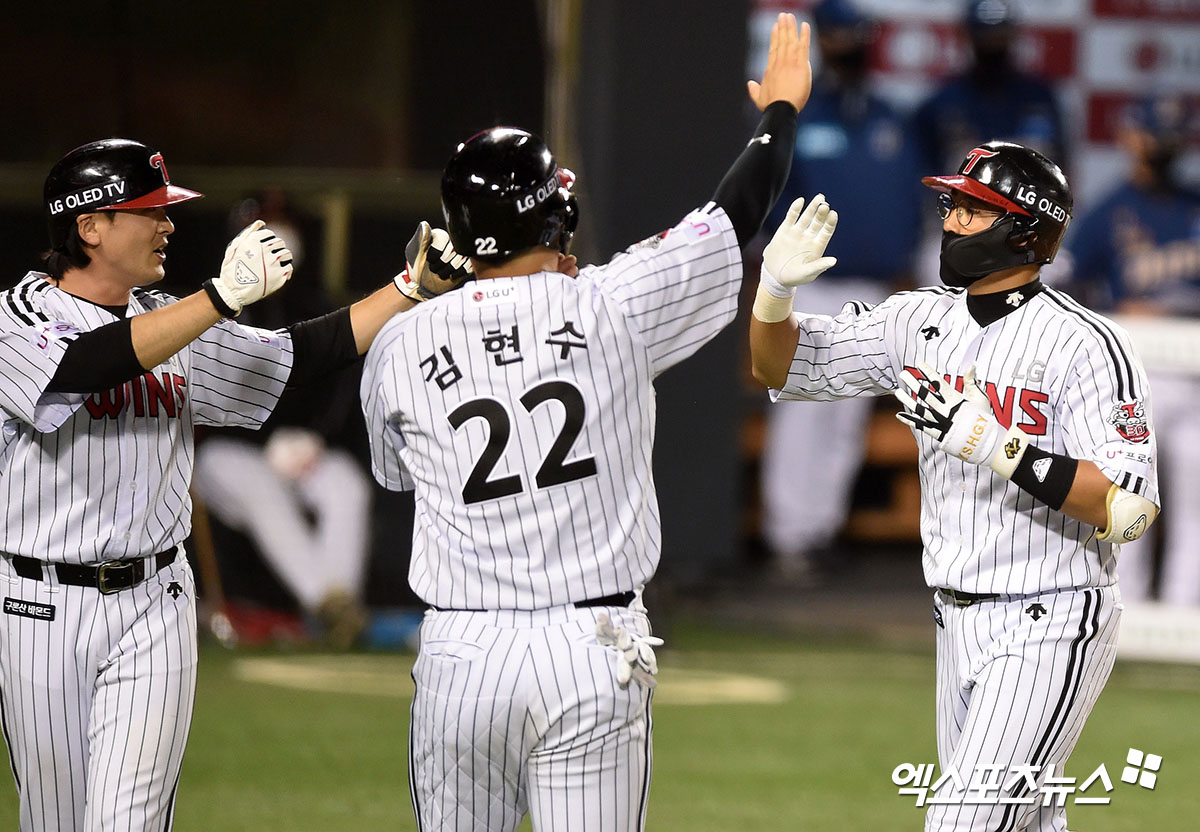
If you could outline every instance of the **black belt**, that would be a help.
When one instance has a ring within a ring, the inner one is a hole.
[[[950,602],[957,606],[966,607],[982,601],[991,600],[999,597],[999,593],[981,594],[971,593],[945,588],[939,588],[938,591]]]
[[[636,597],[636,591],[626,591],[596,598],[574,602],[573,606],[577,608],[584,608],[608,606],[623,607],[628,607]],[[482,612],[488,611],[480,608],[444,608],[431,605],[432,609],[439,611]]]
[[[9,556],[16,574],[28,579],[44,580],[46,567],[53,568],[60,584],[96,588],[103,594],[110,594],[135,586],[152,574],[176,561],[178,546],[147,557],[108,561],[97,565],[83,565],[46,562],[33,558],[16,555]],[[147,573],[147,563],[152,560],[154,564],[153,570]]]

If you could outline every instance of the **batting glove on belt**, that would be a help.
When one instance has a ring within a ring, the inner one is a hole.
[[[805,199],[799,198],[792,203],[785,218],[764,251],[760,282],[753,310],[755,317],[768,324],[788,319],[792,311],[792,301],[797,287],[811,282],[837,262],[836,258],[823,256],[837,224],[838,214],[826,203],[823,194],[818,194],[805,209]]]
[[[235,317],[244,307],[273,293],[285,284],[293,272],[292,254],[281,239],[260,220],[256,220],[240,232],[227,246],[218,279],[205,281],[204,288],[217,310],[227,317]]]
[[[596,636],[599,644],[613,649],[618,654],[616,678],[619,684],[624,689],[632,678],[645,687],[652,689],[656,686],[657,660],[653,648],[664,644],[661,638],[631,633],[623,626],[614,626],[607,613],[598,613],[597,618]]]
[[[896,418],[934,438],[941,450],[966,462],[978,465],[987,464],[1005,478],[1010,478],[1029,444],[1029,437],[1015,426],[1007,431],[996,419],[987,396],[975,380],[975,366],[969,367],[965,373],[962,394],[926,364],[921,362],[918,367],[925,378],[918,378],[908,369],[900,374],[901,387],[894,393],[905,409]]]
[[[457,253],[453,247],[447,232],[439,228],[432,228],[423,220],[405,248],[406,269],[392,278],[400,292],[415,302],[421,302],[456,288],[473,275],[473,269],[468,258]]]

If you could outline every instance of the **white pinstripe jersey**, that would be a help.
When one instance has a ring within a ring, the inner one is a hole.
[[[108,310],[54,287],[43,275],[32,271],[10,290],[0,293],[0,409],[3,420],[0,453],[0,550],[57,562],[88,563],[161,551],[184,540],[191,528],[190,484],[193,462],[193,425],[258,427],[271,414],[292,368],[291,336],[221,321],[167,361],[138,378],[112,390],[90,395],[45,392],[69,344],[81,334],[117,320]],[[138,314],[172,303],[176,299],[154,290],[133,289],[126,314]]]
[[[380,483],[393,490],[415,488],[416,510],[409,581],[420,598],[440,608],[537,609],[631,590],[644,584],[654,573],[660,553],[660,522],[651,469],[655,416],[654,377],[693,353],[733,320],[742,272],[737,238],[724,211],[711,203],[665,233],[631,247],[604,266],[583,268],[576,280],[551,272],[471,283],[390,320],[368,352],[361,394],[372,448],[373,470]]]
[[[1144,371],[1123,329],[1053,288],[1012,298],[1015,309],[983,328],[968,313],[965,290],[932,287],[894,295],[873,308],[851,302],[838,317],[800,315],[800,341],[780,398],[819,400],[889,393],[897,387],[900,372],[924,362],[961,384],[961,376],[972,363],[999,422],[1008,428],[1014,419],[1040,449],[1094,462],[1111,481],[1158,504],[1154,435],[1149,429],[1150,401]],[[984,466],[971,465],[943,452],[923,432],[914,431],[919,447],[922,492],[921,527],[924,574],[928,585],[978,593],[1027,594],[1062,588],[1106,586],[1115,581],[1116,547],[1097,541],[1098,529],[1054,510]]]

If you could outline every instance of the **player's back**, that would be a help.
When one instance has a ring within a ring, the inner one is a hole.
[[[655,421],[653,379],[658,373],[695,351],[734,317],[741,257],[724,212],[696,219],[575,278],[552,272],[480,280],[390,321],[372,348],[364,376],[364,408],[372,433],[386,432],[393,455],[373,435],[373,466],[380,481],[392,488],[415,488],[416,504],[410,583],[420,597],[439,608],[534,609],[604,596],[641,587],[653,574],[660,550],[659,516],[650,466]]]

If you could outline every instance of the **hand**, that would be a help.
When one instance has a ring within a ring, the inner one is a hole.
[[[749,95],[760,112],[773,102],[783,100],[790,102],[798,111],[802,110],[810,95],[812,87],[812,71],[809,59],[811,31],[806,21],[797,32],[795,17],[789,13],[780,13],[772,30],[767,63],[761,84],[752,80],[747,83]]]
[[[405,248],[406,269],[393,278],[396,286],[403,295],[418,303],[454,289],[473,276],[473,270],[468,258],[459,254],[455,251],[445,230],[431,227],[427,222],[422,221]]]
[[[285,244],[260,220],[256,220],[236,236],[227,247],[218,279],[213,281],[213,287],[222,300],[236,316],[245,306],[272,294],[286,283],[293,271],[292,256]]]
[[[762,271],[784,287],[790,289],[811,282],[823,272],[837,263],[836,258],[823,256],[837,224],[838,215],[825,201],[823,194],[818,194],[805,210],[803,197],[796,199],[790,207],[785,218],[764,250]]]
[[[624,689],[632,678],[644,686],[653,689],[656,685],[655,677],[658,671],[657,660],[653,648],[664,643],[660,638],[631,633],[624,627],[613,625],[608,615],[602,612],[597,615],[596,637],[599,644],[614,649],[617,654],[617,666],[616,677],[619,685]]]
[[[578,276],[579,270],[577,263],[577,259],[575,255],[566,255],[559,253],[556,271],[573,278]]]
[[[314,469],[324,452],[324,441],[320,435],[304,428],[288,427],[280,427],[274,431],[265,444],[263,451],[268,465],[278,474],[286,480],[299,481],[303,479]]]
[[[1006,431],[996,419],[987,396],[975,380],[975,366],[969,367],[964,377],[963,393],[959,393],[927,364],[918,365],[925,378],[919,379],[906,369],[900,377],[903,387],[894,393],[906,410],[896,415],[898,419],[934,438],[941,450],[966,462],[978,465],[988,464],[1001,475],[1011,478],[1012,473],[1028,445],[1028,437],[1016,427]]]

